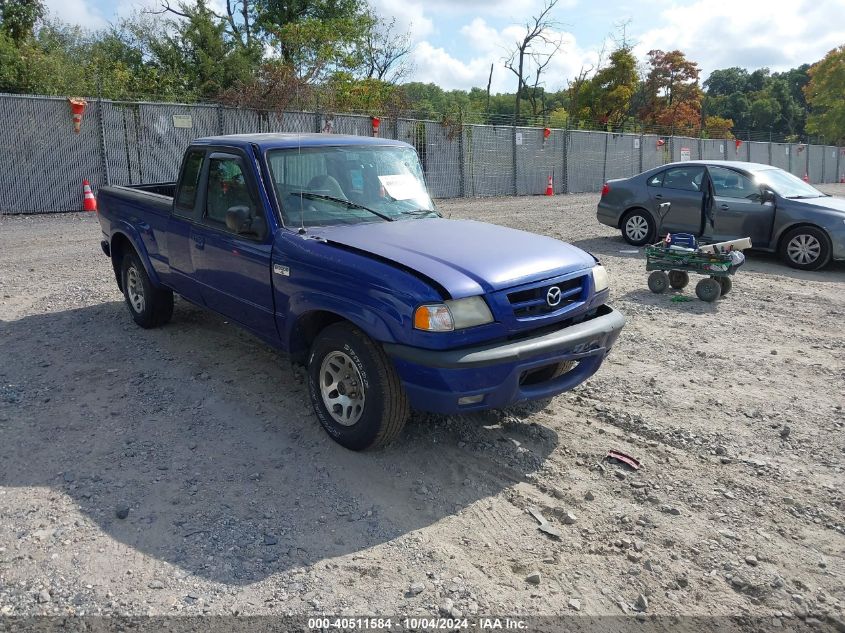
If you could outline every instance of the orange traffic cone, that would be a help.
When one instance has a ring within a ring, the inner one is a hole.
[[[89,181],[86,178],[83,182],[83,211],[96,212],[97,210],[97,201],[91,189]]]
[[[809,183],[810,182],[807,171],[802,179],[807,183]]]
[[[552,196],[554,195],[553,186],[553,176],[550,174],[548,178],[547,186],[545,191],[545,195],[548,196]]]

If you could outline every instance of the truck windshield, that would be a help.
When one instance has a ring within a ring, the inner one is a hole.
[[[393,146],[357,146],[353,145],[272,150],[268,154],[268,164],[286,226],[318,226],[434,217],[438,215],[426,189],[418,157],[412,148]]]
[[[806,198],[816,198],[826,196],[824,194],[794,175],[780,169],[767,169],[755,173],[755,178],[758,183],[771,187],[776,193],[785,198],[797,199]]]

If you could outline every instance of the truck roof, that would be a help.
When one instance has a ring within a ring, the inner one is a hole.
[[[400,141],[384,138],[349,135],[314,133],[307,134],[287,133],[255,133],[253,134],[237,134],[198,138],[192,144],[197,145],[220,145],[244,148],[250,145],[256,145],[263,151],[274,149],[288,149],[300,147],[341,146],[393,146],[412,147],[407,143]]]

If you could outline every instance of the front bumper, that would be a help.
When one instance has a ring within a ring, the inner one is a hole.
[[[608,306],[601,306],[594,318],[548,333],[528,338],[453,350],[431,350],[387,343],[384,348],[393,361],[409,397],[411,405],[415,409],[446,414],[475,410],[505,407],[518,402],[550,397],[573,388],[595,373],[615,342],[625,322],[625,316]],[[543,380],[544,369],[572,360],[573,367],[559,376]]]

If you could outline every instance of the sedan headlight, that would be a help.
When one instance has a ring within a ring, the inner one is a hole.
[[[444,332],[468,328],[493,322],[493,317],[488,306],[481,296],[475,296],[456,300],[448,300],[443,303],[424,305],[417,308],[414,314],[414,327],[420,330],[436,332]]]
[[[595,290],[597,293],[608,288],[609,284],[608,274],[604,266],[600,265],[595,265],[592,270]]]

